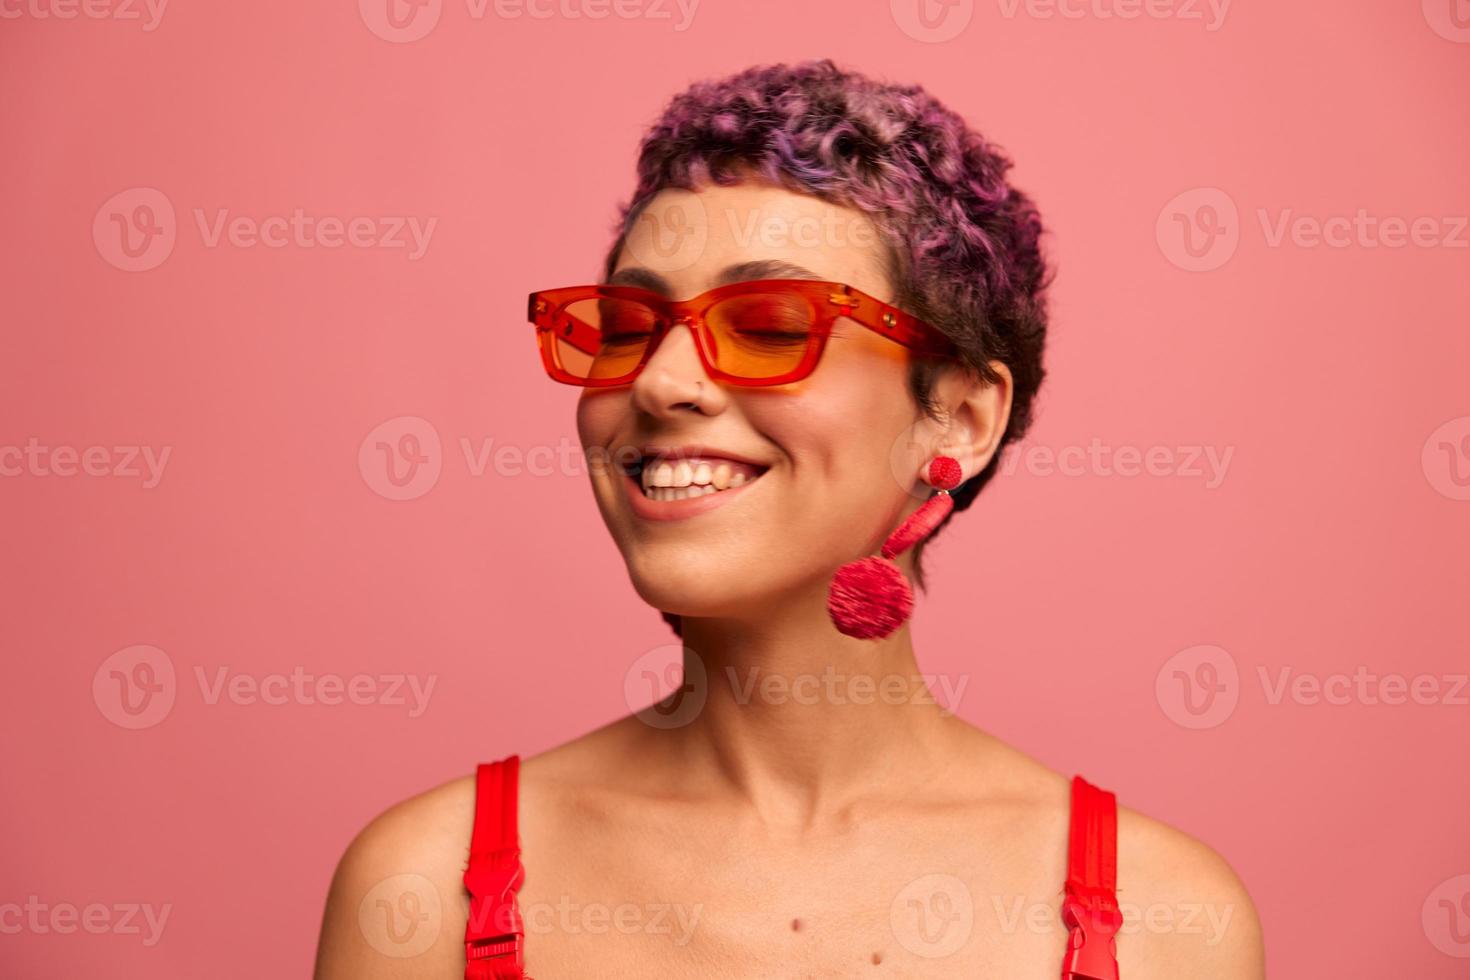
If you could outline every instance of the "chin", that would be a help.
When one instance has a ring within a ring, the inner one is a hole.
[[[820,581],[796,574],[800,569],[778,566],[774,560],[746,555],[722,557],[680,546],[641,549],[638,557],[628,561],[629,578],[640,598],[655,609],[688,617],[736,617],[779,601],[777,597],[812,588],[818,583],[824,591],[831,573],[820,574]],[[775,553],[790,553],[777,548]]]
[[[687,562],[661,562],[659,569],[642,571],[630,566],[630,578],[635,591],[643,601],[658,610],[695,617],[719,615],[737,603],[730,593],[728,578],[713,578],[707,560],[694,559]]]

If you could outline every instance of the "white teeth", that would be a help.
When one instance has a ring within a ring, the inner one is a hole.
[[[645,463],[640,482],[646,496],[657,500],[693,497],[741,486],[756,479],[760,474],[744,464],[736,464],[728,460],[708,459],[649,462]]]
[[[712,485],[692,485],[687,487],[657,487],[646,490],[646,495],[656,500],[672,500],[696,497],[718,492]]]

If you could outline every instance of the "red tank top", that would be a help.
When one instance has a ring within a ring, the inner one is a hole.
[[[513,755],[503,760],[478,766],[475,811],[470,857],[463,880],[471,898],[466,929],[466,980],[526,980],[523,963],[524,928],[515,898],[524,878],[517,827],[519,757]],[[1115,935],[1123,921],[1116,899],[1116,797],[1076,776],[1072,782],[1068,870],[1061,913],[1069,931],[1069,943],[1061,967],[1061,980],[1118,980]]]

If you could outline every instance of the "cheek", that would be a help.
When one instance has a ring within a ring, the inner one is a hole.
[[[907,366],[882,359],[862,357],[833,357],[791,397],[762,407],[759,417],[751,419],[791,457],[798,486],[808,488],[830,503],[845,501],[849,507],[864,500],[869,504],[892,496],[901,487],[893,461],[900,448],[908,443],[917,412],[907,390]]]
[[[621,448],[611,445],[626,410],[604,392],[595,392],[586,388],[584,392],[592,392],[591,398],[585,393],[577,402],[575,417],[577,434],[589,476],[595,485],[602,482],[604,475],[620,476],[614,469],[621,460],[616,451]]]
[[[575,417],[578,436],[583,447],[606,447],[617,422],[618,409],[610,399],[591,389],[584,389],[577,403]]]
[[[823,363],[810,379],[810,386],[803,399],[803,411],[834,437],[849,442],[852,451],[881,449],[886,453],[889,439],[897,435],[900,429],[914,420],[916,413],[907,385],[907,361],[902,357],[887,356],[900,349],[878,340],[877,344],[867,344],[859,337],[830,345]]]

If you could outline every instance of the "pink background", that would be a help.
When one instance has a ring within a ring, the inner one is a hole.
[[[1453,227],[1470,211],[1469,18],[1446,3],[1247,3],[1122,19],[1122,0],[1074,2],[1079,17],[1043,16],[1050,6],[964,1],[926,32],[912,4],[703,0],[684,31],[674,5],[622,7],[641,16],[513,18],[451,0],[419,9],[420,40],[394,38],[380,1],[169,3],[160,21],[48,16],[51,0],[8,0],[0,27],[3,331],[0,335],[0,447],[106,447],[93,471],[124,468],[117,446],[170,447],[162,478],[57,473],[67,459],[3,463],[3,793],[0,903],[170,905],[162,940],[30,929],[0,933],[0,974],[27,977],[299,976],[309,972],[329,874],[351,835],[389,804],[506,753],[533,754],[625,713],[624,678],[635,661],[674,638],[633,592],[579,469],[538,476],[471,467],[463,449],[575,446],[574,391],[544,379],[523,314],[527,290],[594,279],[642,128],[686,81],[760,62],[817,56],[930,89],[1016,157],[1015,178],[1043,207],[1058,268],[1049,379],[1030,447],[930,553],[933,585],[914,626],[923,669],[967,681],[960,713],[1064,772],[1079,772],[1222,851],[1250,887],[1263,919],[1272,976],[1462,978],[1470,964],[1470,901],[1454,923],[1444,909],[1470,892],[1470,707],[1447,696],[1467,668],[1464,615],[1470,533],[1469,232]],[[204,215],[437,218],[425,255],[388,247],[209,244],[194,211]],[[419,717],[407,705],[211,700],[196,677],[411,674],[437,685]],[[1272,691],[1281,670],[1322,680],[1359,670],[1439,682],[1434,703],[1386,704],[1354,687],[1341,705]],[[1390,247],[1356,230],[1339,247],[1271,236],[1287,208],[1292,216],[1430,218],[1425,244]],[[168,703],[128,730],[104,660],[148,644]],[[368,434],[401,416],[423,418],[424,482],[397,501]],[[1166,449],[1158,475],[1048,473],[1040,451],[1091,445]],[[153,213],[174,248],[152,268],[127,272],[114,219],[162,196],[175,214]],[[1232,457],[1214,487],[1186,458],[1203,447]],[[1181,685],[1216,670],[1215,701]],[[1187,222],[1210,247],[1193,258],[1180,235]],[[489,708],[491,691],[521,694],[515,706]],[[982,540],[1001,559],[975,562]]]

